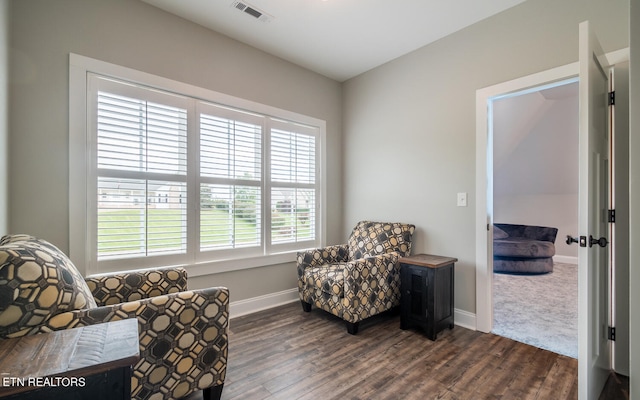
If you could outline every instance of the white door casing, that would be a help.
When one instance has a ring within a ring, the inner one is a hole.
[[[492,103],[495,99],[516,93],[522,94],[529,90],[540,90],[541,87],[570,82],[578,76],[578,63],[573,63],[478,90],[476,96],[476,192],[477,196],[476,209],[476,329],[483,332],[491,332],[493,321],[493,295],[492,291],[493,277],[493,244],[492,230],[488,229],[493,223],[493,145],[491,117],[493,113],[491,109]]]

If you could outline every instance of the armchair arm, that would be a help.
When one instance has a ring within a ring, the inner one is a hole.
[[[141,270],[108,274],[93,275],[85,278],[91,292],[98,306],[115,304],[143,299],[187,290],[187,273],[185,269],[180,267],[168,267],[148,270]]]
[[[398,261],[399,253],[394,252],[385,254],[351,261],[346,264],[344,270],[344,313],[343,318],[349,322],[354,323],[381,312],[392,308],[400,304],[400,269]]]
[[[297,253],[297,267],[298,277],[302,278],[305,268],[321,265],[348,261],[348,244],[341,244],[339,245],[334,245],[323,248],[313,249],[308,250]]]
[[[228,350],[229,293],[227,288],[219,287],[176,293],[114,305],[85,310],[77,310],[59,314],[51,318],[46,325],[31,330],[29,334],[65,329],[130,318],[137,318],[138,322],[140,349],[140,358],[133,370],[131,388],[133,397],[145,399],[158,391],[158,385],[165,398],[180,398],[196,390],[222,384],[225,380]]]

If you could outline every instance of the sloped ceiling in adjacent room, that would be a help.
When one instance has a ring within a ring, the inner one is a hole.
[[[578,193],[578,83],[574,83],[531,93],[501,99],[494,101],[494,193],[515,195],[528,194],[561,194]]]

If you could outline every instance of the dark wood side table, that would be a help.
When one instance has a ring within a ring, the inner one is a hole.
[[[138,326],[135,318],[77,328],[33,335],[19,338],[0,340],[0,397],[4,399],[87,399],[93,400],[131,399],[131,367],[139,358]]]
[[[459,260],[455,258],[424,254],[420,254],[412,256],[399,258],[401,281],[401,329],[407,329],[416,326],[425,330],[427,336],[432,340],[436,340],[437,334],[445,328],[453,329],[454,323],[454,263]]]

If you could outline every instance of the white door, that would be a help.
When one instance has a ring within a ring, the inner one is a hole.
[[[579,400],[597,399],[606,381],[610,368],[608,332],[608,248],[606,244],[608,233],[607,219],[608,199],[608,171],[609,167],[608,146],[608,78],[605,68],[604,54],[593,31],[588,22],[582,22],[579,28],[580,91],[579,122],[579,159],[580,169],[578,223],[580,247],[578,253],[578,312],[579,316],[578,371]]]

